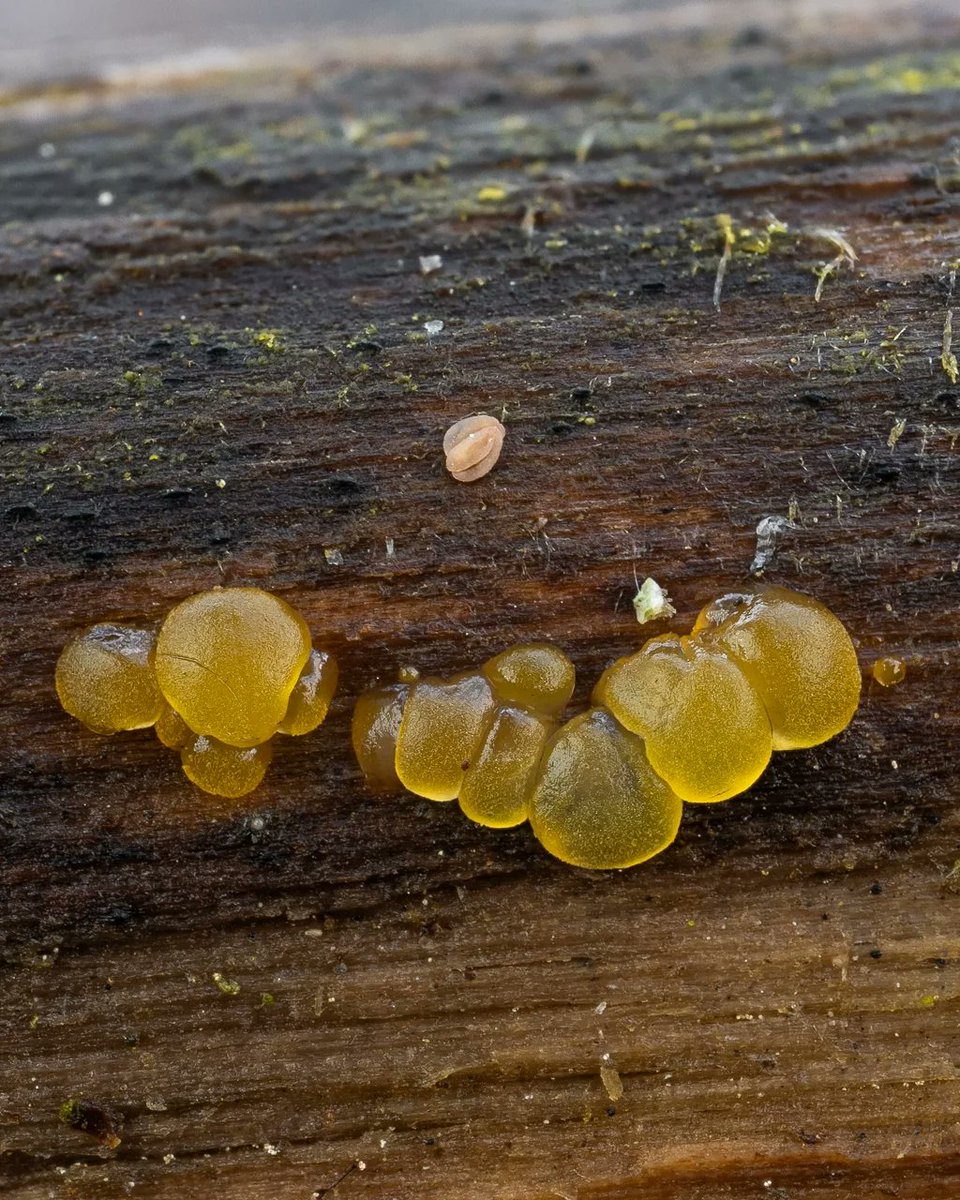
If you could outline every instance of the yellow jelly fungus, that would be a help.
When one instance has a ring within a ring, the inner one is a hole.
[[[774,751],[817,746],[847,727],[858,705],[861,680],[856,654],[848,633],[832,613],[812,598],[778,587],[766,587],[747,594],[726,596],[702,609],[692,632],[708,645],[724,651],[744,672],[757,691],[770,717]]]
[[[165,702],[155,725],[155,732],[160,742],[167,748],[180,750],[195,736],[180,716]]]
[[[483,676],[472,674],[445,681],[424,678],[412,685],[403,713],[397,741],[396,769],[399,780],[409,791],[435,801],[449,801],[458,798],[464,775],[479,752],[494,715],[495,702],[490,685]]]
[[[184,772],[190,781],[207,793],[229,798],[239,798],[254,790],[262,781],[272,757],[272,747],[269,742],[249,748],[240,748],[225,744],[207,735],[197,735],[181,750],[181,760]]]
[[[552,723],[521,709],[503,707],[498,710],[478,756],[465,773],[459,797],[460,808],[468,818],[482,825],[500,828],[518,825],[526,820],[528,801],[546,743],[554,728]]]
[[[292,691],[284,718],[278,726],[278,732],[289,735],[303,735],[313,731],[324,721],[337,686],[338,678],[338,669],[336,661],[329,653],[314,649]]]
[[[112,624],[98,624],[84,631],[64,648],[56,664],[55,685],[61,704],[68,713],[96,732],[106,734],[152,726],[160,713],[163,702],[150,661],[155,639],[151,632]]]
[[[683,802],[649,765],[642,740],[620,727],[610,714],[600,709],[591,709],[565,724],[551,741],[530,802],[529,817],[534,833],[550,854],[573,865],[595,869],[622,868],[638,864],[666,848],[677,835]]]
[[[693,802],[723,801],[749,788],[764,771],[773,749],[770,722],[758,694],[741,669],[719,649],[706,645],[694,638],[666,635],[649,639],[638,653],[617,661],[601,677],[593,693],[593,701],[606,707],[627,730],[643,737],[650,764],[683,800]]]
[[[351,738],[356,757],[367,782],[372,789],[380,791],[397,791],[403,789],[396,771],[396,749],[404,706],[410,690],[406,683],[396,683],[371,689],[360,696],[355,705],[351,727]]]
[[[170,612],[158,635],[155,656],[156,675],[164,697],[193,731],[235,747],[250,748],[269,740],[284,717],[291,693],[311,653],[310,631],[298,613],[278,597],[256,588],[217,589],[189,597]]]
[[[883,657],[874,662],[872,669],[872,674],[875,681],[885,687],[890,687],[900,683],[905,679],[907,672],[906,664],[902,660],[891,657]]]
[[[573,665],[564,653],[550,644],[532,643],[513,647],[491,658],[483,667],[483,672],[498,696],[504,703],[520,706],[545,715],[552,715],[562,712],[569,702],[575,685],[575,671]]]

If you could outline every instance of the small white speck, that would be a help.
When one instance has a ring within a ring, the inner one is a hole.
[[[222,478],[218,478],[215,482],[217,487],[222,490],[226,487],[226,480]]]
[[[114,204],[115,197],[113,193],[107,190],[105,190],[100,192],[97,198],[97,203],[102,207],[109,207]]]
[[[280,1149],[277,1145],[266,1143],[263,1145],[263,1149],[268,1155],[275,1156],[280,1153]]]
[[[421,273],[426,276],[437,272],[441,270],[443,266],[442,256],[438,254],[432,255],[420,256],[419,261]]]
[[[40,145],[38,150],[39,156],[43,159],[49,159],[55,156],[57,152],[56,147],[52,142],[45,142]]]
[[[594,1011],[596,1015],[601,1015],[605,1012],[608,1005],[606,1001],[602,1001],[595,1007]]]
[[[344,561],[342,553],[339,548],[333,547],[324,548],[324,557],[326,562],[332,566],[342,566]]]
[[[385,538],[385,549],[387,558],[395,555],[395,543],[393,537]]]
[[[168,1153],[164,1155],[162,1160],[165,1165],[169,1165],[175,1161],[176,1156],[172,1153]]]
[[[362,1160],[357,1160],[357,1166],[360,1171],[364,1171],[366,1168],[366,1163]]]
[[[430,320],[424,323],[424,329],[430,338],[442,332],[445,323],[441,320]]]

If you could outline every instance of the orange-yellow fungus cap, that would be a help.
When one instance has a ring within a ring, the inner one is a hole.
[[[457,799],[465,773],[478,754],[493,718],[496,705],[490,685],[482,675],[472,674],[446,681],[423,679],[412,685],[404,710],[397,743],[396,768],[401,784],[411,792],[439,802]]]
[[[338,667],[335,658],[327,652],[314,649],[311,654],[290,696],[286,712],[278,727],[278,732],[289,735],[304,735],[316,729],[325,719],[338,683]]]
[[[565,654],[556,647],[545,643],[530,643],[512,647],[488,660],[482,669],[501,701],[510,705],[516,705],[544,715],[555,715],[563,711],[569,702],[575,686],[575,669]]]
[[[725,651],[742,669],[756,689],[767,710],[771,723],[774,751],[816,746],[841,732],[851,721],[859,701],[861,678],[855,650],[847,630],[831,612],[812,598],[772,585],[744,595],[728,595],[702,609],[693,631],[707,644]]]
[[[468,818],[482,825],[497,828],[514,826],[526,821],[528,802],[546,743],[554,728],[553,723],[521,709],[505,707],[498,710],[478,756],[465,773],[459,797],[460,808]]]
[[[676,837],[682,810],[682,802],[648,763],[642,740],[622,728],[607,711],[592,708],[564,725],[551,741],[530,802],[529,817],[535,835],[552,855],[573,865],[595,869],[624,868],[640,863],[665,849]]]
[[[96,732],[106,734],[152,726],[160,714],[163,702],[150,660],[156,636],[149,631],[104,623],[93,626],[70,641],[59,656],[55,673],[55,685],[62,706],[71,715]]]
[[[396,750],[403,710],[410,688],[405,682],[375,687],[363,693],[356,701],[351,726],[351,739],[358,763],[369,786],[375,790],[391,792],[403,790],[396,772]]]
[[[601,677],[593,692],[593,701],[606,707],[626,729],[643,737],[651,766],[685,802],[723,801],[747,789],[761,775],[771,757],[772,743],[770,723],[761,699],[741,669],[720,649],[703,644],[700,640],[671,634],[649,639],[639,652],[614,663]]]
[[[162,695],[194,731],[243,749],[268,741],[284,716],[290,695],[311,652],[310,633],[300,614],[279,598],[257,588],[229,588],[196,594],[175,607],[165,620],[156,642],[155,668]]]
[[[228,798],[238,798],[251,792],[261,783],[272,758],[272,747],[269,742],[249,748],[240,748],[222,743],[206,735],[200,735],[193,738],[181,751],[181,760],[184,772],[193,784],[208,793]]]

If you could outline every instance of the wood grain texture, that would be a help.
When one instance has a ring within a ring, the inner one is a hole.
[[[958,28],[934,22],[892,50],[798,54],[786,28],[740,27],[725,18],[700,31],[550,46],[426,67],[377,64],[211,81],[149,93],[82,86],[40,99],[11,94],[0,135],[2,460],[0,920],[4,965],[0,1034],[0,1177],[14,1200],[390,1198],[635,1200],[950,1196],[960,1187],[957,818],[960,392],[941,362],[945,316],[956,306]],[[580,703],[607,662],[642,638],[630,606],[634,567],[669,587],[683,631],[704,601],[747,580],[761,517],[793,514],[767,577],[820,596],[852,629],[865,670],[883,652],[907,658],[907,682],[887,691],[869,682],[852,728],[824,748],[778,756],[757,787],[727,805],[687,810],[675,847],[628,873],[581,873],[546,858],[526,830],[480,830],[450,806],[367,795],[349,753],[349,709],[373,678],[408,662],[440,672],[474,664],[518,638],[552,639],[576,661]],[[64,717],[53,693],[53,662],[66,639],[96,618],[155,623],[181,597],[217,583],[262,584],[294,603],[340,660],[342,684],[331,718],[312,736],[280,742],[267,782],[246,804],[220,804],[194,791],[148,731],[101,740]],[[474,410],[503,415],[508,435],[495,471],[461,487],[443,472],[442,432]],[[121,1138],[113,1149],[60,1120],[61,1106],[82,1100]],[[737,234],[717,312],[713,298],[724,213]],[[859,256],[815,287],[841,229]],[[424,275],[419,257],[440,254],[443,268]]]

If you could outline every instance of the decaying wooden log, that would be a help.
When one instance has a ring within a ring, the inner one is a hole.
[[[799,53],[788,29],[738,25],[733,7],[715,5],[711,28],[471,54],[421,66],[375,61],[141,89],[87,84],[8,96],[0,143],[3,551],[0,931],[6,965],[0,1028],[0,1169],[9,1197],[276,1200],[334,1196],[626,1200],[950,1196],[959,1189],[957,652],[960,397],[948,314],[960,308],[957,140],[960,31],[947,21],[863,52]],[[581,702],[604,665],[643,637],[630,606],[635,569],[669,587],[683,631],[703,602],[749,578],[760,520],[788,517],[764,576],[821,596],[856,636],[865,670],[883,652],[907,658],[907,682],[887,691],[870,682],[851,730],[825,748],[780,756],[747,796],[687,813],[674,848],[629,873],[579,873],[545,857],[527,831],[472,827],[453,806],[368,796],[349,753],[349,709],[360,690],[406,661],[439,672],[469,666],[518,638],[555,640],[576,660]],[[340,658],[343,682],[333,716],[315,735],[281,744],[265,786],[244,804],[217,804],[193,790],[149,731],[101,740],[66,718],[53,695],[53,662],[68,636],[96,618],[154,622],[180,597],[217,583],[258,583],[291,599]],[[475,410],[503,416],[508,435],[496,470],[464,487],[443,471],[442,431]]]

